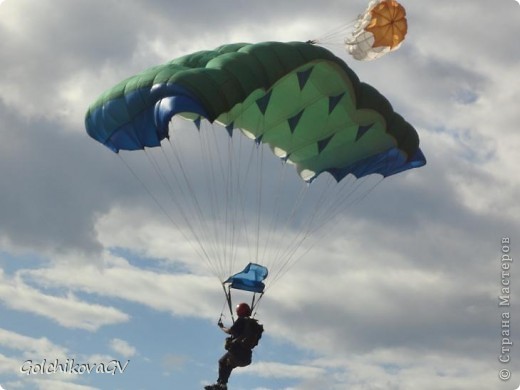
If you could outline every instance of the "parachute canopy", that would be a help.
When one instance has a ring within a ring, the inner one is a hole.
[[[425,164],[425,158],[419,147],[419,138],[414,128],[394,111],[388,100],[374,88],[360,81],[354,72],[340,59],[324,48],[303,42],[266,42],[254,44],[239,43],[225,45],[211,51],[201,51],[175,59],[163,65],[156,66],[123,81],[100,96],[88,109],[85,121],[88,134],[115,152],[122,150],[134,150],[160,146],[162,140],[169,137],[168,122],[176,115],[192,120],[197,124],[203,119],[223,124],[231,135],[236,128],[257,143],[267,144],[276,156],[294,165],[303,180],[310,182],[323,172],[329,172],[338,182],[350,173],[358,178],[373,173],[387,176]],[[396,3],[376,1],[372,8],[387,3]]]
[[[268,275],[268,269],[261,265],[254,263],[249,263],[244,269],[244,270],[236,274],[229,277],[224,283],[229,283],[231,288],[247,291],[258,293],[263,293],[264,291],[265,285],[263,281]]]
[[[403,6],[396,1],[392,0],[373,0],[369,4],[365,12],[359,16],[353,32],[347,39],[345,43],[348,51],[356,60],[373,60],[399,48],[407,32],[407,25],[406,12]]]

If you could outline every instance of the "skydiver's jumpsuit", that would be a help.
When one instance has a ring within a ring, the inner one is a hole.
[[[252,350],[241,345],[240,343],[234,344],[233,341],[241,337],[245,329],[245,325],[248,318],[244,317],[239,317],[230,328],[231,340],[225,344],[228,351],[219,359],[219,377],[217,383],[220,384],[227,384],[228,380],[233,369],[237,367],[245,367],[251,363],[252,354]]]

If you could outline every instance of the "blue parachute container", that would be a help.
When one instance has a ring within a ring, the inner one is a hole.
[[[265,286],[263,281],[268,275],[268,269],[265,267],[255,263],[249,263],[244,269],[244,270],[236,274],[229,277],[224,283],[229,283],[231,288],[248,291],[256,293],[263,293]]]

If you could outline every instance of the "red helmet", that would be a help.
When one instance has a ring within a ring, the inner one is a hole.
[[[250,306],[246,303],[241,303],[236,306],[236,312],[239,318],[240,317],[248,317],[251,315],[251,311]]]

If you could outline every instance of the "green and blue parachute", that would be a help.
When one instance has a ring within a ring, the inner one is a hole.
[[[86,118],[86,127],[89,135],[114,151],[140,149],[159,146],[162,140],[168,137],[168,123],[173,116],[178,115],[198,121],[202,119],[220,123],[231,131],[236,127],[257,142],[268,144],[276,155],[293,163],[304,180],[311,180],[322,172],[330,172],[338,181],[350,173],[358,178],[375,172],[385,176],[424,165],[425,159],[419,147],[419,138],[414,128],[393,110],[387,99],[371,86],[361,82],[353,71],[340,59],[324,48],[300,42],[287,43],[270,42],[254,44],[232,44],[222,46],[212,51],[202,51],[181,57],[163,65],[151,68],[120,83],[100,96],[89,108]]]
[[[180,117],[193,121],[201,133],[201,123],[219,124],[226,129],[220,136],[214,128],[208,130],[217,138],[236,139],[235,134],[259,148],[264,145],[286,165],[293,165],[306,187],[313,187],[324,174],[334,178],[328,187],[342,184],[348,177],[359,178],[374,174],[386,177],[424,165],[426,160],[419,146],[419,138],[415,129],[393,109],[388,100],[373,87],[361,81],[345,62],[324,48],[304,42],[266,42],[253,44],[241,43],[224,45],[213,50],[196,52],[146,70],[121,82],[101,95],[88,109],[85,121],[87,131],[90,136],[113,151],[158,148],[165,139],[175,146],[185,134],[172,135],[169,124],[172,118]],[[232,244],[240,246],[247,241],[240,234],[256,229],[257,250],[252,252],[250,262],[265,264],[270,257],[258,250],[261,232],[259,221],[265,213],[260,205],[274,209],[280,202],[276,196],[271,201],[252,201],[249,197],[268,191],[271,186],[247,196],[245,190],[234,190],[245,181],[239,177],[236,186],[218,176],[207,186],[212,188],[223,182],[226,216],[218,217],[212,214],[225,206],[212,206],[209,214],[201,217],[201,221],[197,226],[191,213],[184,216],[186,224],[193,227],[195,235],[201,244],[204,257],[211,263],[218,259],[214,269],[223,283],[238,268],[226,264],[240,258],[238,251],[228,249]],[[294,248],[306,240],[311,229],[287,244],[290,249],[277,256],[281,273],[287,269],[294,255]],[[210,254],[211,245],[206,246],[207,236],[199,233],[211,219],[215,224],[215,239],[223,241],[222,254]],[[318,213],[313,211],[323,203],[323,197],[317,197],[316,206],[302,206],[300,214],[313,214],[308,220],[310,224],[316,223]],[[263,236],[278,238],[278,244],[293,234],[280,232],[280,222],[267,222],[274,232]],[[230,203],[247,208],[259,204],[255,218],[244,212],[227,211]],[[232,168],[249,165],[247,157],[239,157],[237,163],[229,164]],[[204,191],[191,190],[197,185],[189,185],[190,201]],[[324,219],[339,213],[334,200],[334,206]],[[220,159],[230,154],[219,149],[215,153]],[[177,186],[172,184],[173,198],[178,199]],[[280,193],[289,191],[283,178]],[[196,213],[204,202],[196,200]],[[211,169],[222,163],[209,161]],[[229,200],[232,189],[238,198]],[[209,153],[201,152],[201,158],[208,158]],[[271,214],[280,214],[285,205]],[[238,226],[242,220],[246,226]]]

